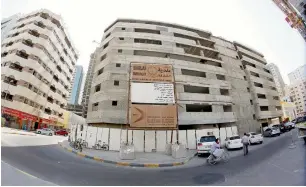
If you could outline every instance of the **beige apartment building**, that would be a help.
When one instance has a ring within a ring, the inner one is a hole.
[[[131,63],[154,64],[167,64],[173,67],[175,94],[175,102],[177,106],[177,122],[179,130],[214,128],[238,126],[239,134],[250,131],[260,131],[261,127],[271,123],[271,119],[281,117],[282,113],[278,93],[271,73],[266,66],[267,62],[262,54],[240,43],[228,41],[220,37],[214,36],[210,32],[176,24],[153,21],[125,19],[118,19],[106,29],[99,49],[92,57],[94,63],[93,79],[91,84],[87,117],[87,124],[92,125],[111,128],[124,128],[131,118],[130,103],[130,83]],[[147,90],[142,90],[145,94]]]
[[[8,125],[17,128],[31,129],[31,130],[42,127],[63,127],[64,119],[64,108],[67,104],[67,99],[71,85],[73,71],[78,57],[76,50],[73,45],[67,31],[64,27],[61,17],[47,10],[43,9],[20,16],[14,25],[9,25],[11,29],[7,31],[6,38],[2,39],[1,60],[1,101],[2,117],[6,118]]]

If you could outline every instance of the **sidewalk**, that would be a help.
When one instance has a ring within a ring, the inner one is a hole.
[[[196,150],[188,150],[187,152],[187,156],[186,158],[176,159],[172,158],[172,157],[159,152],[153,153],[148,153],[136,152],[135,155],[136,158],[133,160],[121,160],[119,157],[119,152],[113,151],[107,151],[88,149],[83,149],[82,154],[78,151],[73,150],[70,146],[68,141],[64,141],[59,143],[62,147],[68,151],[83,157],[106,163],[113,164],[120,166],[143,167],[154,167],[152,168],[161,167],[169,167],[183,165],[193,158],[196,154]]]
[[[37,135],[33,132],[31,132],[19,129],[15,129],[7,127],[1,127],[1,133],[10,134],[26,135],[29,136],[35,136]]]

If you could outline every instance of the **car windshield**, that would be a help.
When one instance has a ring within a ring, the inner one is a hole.
[[[238,136],[233,136],[235,137],[231,137],[228,139],[233,140],[240,139],[240,137]]]
[[[272,130],[278,130],[278,128],[276,127],[272,127]]]
[[[203,136],[202,138],[201,136],[200,142],[213,142],[217,139],[216,138],[215,136]]]

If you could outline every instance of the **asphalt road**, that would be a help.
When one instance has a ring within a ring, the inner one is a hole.
[[[67,152],[57,145],[28,146],[16,147],[1,147],[2,160],[8,164],[42,180],[58,185],[124,185],[201,185],[226,185],[230,184],[251,185],[306,185],[305,159],[306,155],[305,151],[306,149],[302,143],[298,141],[297,148],[292,150],[299,150],[298,155],[292,152],[293,155],[288,155],[284,158],[290,157],[292,161],[299,160],[298,165],[291,166],[286,169],[280,167],[285,161],[280,160],[276,163],[271,163],[271,159],[282,158],[285,153],[290,154],[288,147],[291,142],[291,136],[282,135],[277,141],[273,141],[268,145],[251,152],[248,156],[238,156],[232,159],[227,163],[223,163],[213,166],[205,165],[191,168],[163,169],[142,169],[122,167],[118,167],[79,157]],[[12,180],[16,179],[14,175],[4,175],[2,170],[2,177],[12,177]],[[253,173],[257,173],[261,177],[259,181]]]

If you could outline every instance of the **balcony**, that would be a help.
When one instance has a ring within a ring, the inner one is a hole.
[[[272,118],[279,117],[283,115],[283,113],[280,109],[280,111],[259,111],[258,114],[258,119],[263,119]]]

